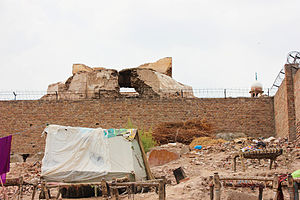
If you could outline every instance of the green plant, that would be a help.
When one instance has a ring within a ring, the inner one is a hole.
[[[157,143],[156,142],[153,138],[152,134],[152,130],[151,128],[147,131],[146,131],[143,129],[142,128],[139,132],[141,137],[141,139],[144,149],[144,151],[147,153],[152,147],[156,146]]]
[[[146,153],[153,147],[157,144],[155,140],[153,139],[152,132],[152,128],[151,128],[147,131],[143,128],[138,130],[140,137],[141,141],[143,145],[144,150]],[[136,128],[138,129],[138,126],[136,126],[132,123],[130,118],[129,117],[127,123],[126,128],[128,129],[132,128]]]

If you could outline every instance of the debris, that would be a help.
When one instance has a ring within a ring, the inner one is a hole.
[[[148,161],[150,166],[154,166],[161,165],[171,162],[171,161],[179,159],[179,154],[162,149],[163,150],[152,150],[149,155]]]
[[[269,143],[276,140],[276,138],[271,136],[271,137],[268,138],[263,140],[265,142]]]
[[[201,150],[202,148],[202,146],[201,145],[197,145],[193,147],[195,148],[193,149]]]
[[[245,133],[218,133],[216,136],[217,139],[223,139],[229,141],[231,141],[238,138],[242,138],[247,137]]]
[[[173,169],[173,173],[175,177],[177,184],[179,184],[182,180],[186,179],[186,175],[184,171],[180,166],[179,168],[178,168],[174,170]]]

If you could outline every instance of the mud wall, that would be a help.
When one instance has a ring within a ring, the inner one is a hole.
[[[217,99],[140,99],[136,98],[108,99],[74,101],[45,101],[41,100],[29,101],[0,101],[0,137],[16,133],[22,131],[26,131],[15,135],[13,138],[12,153],[34,153],[43,151],[45,143],[45,138],[41,137],[42,130],[44,129],[46,124],[54,124],[87,127],[120,128],[126,126],[129,117],[132,122],[140,127],[153,128],[158,124],[162,122],[179,121],[199,117],[207,119],[213,125],[215,133],[224,132],[243,132],[250,136],[274,136],[275,134],[273,98],[265,97],[267,98],[239,98]]]
[[[295,75],[294,78],[294,89],[295,105],[295,109],[296,121],[296,125],[298,136],[300,133],[300,70],[298,70]]]
[[[299,112],[300,106],[300,77],[300,72],[297,68],[289,64],[284,65],[285,71],[285,77],[280,86],[274,98],[274,102],[275,124],[276,136],[281,137],[289,137],[290,141],[296,139],[297,123],[299,131],[300,110]]]

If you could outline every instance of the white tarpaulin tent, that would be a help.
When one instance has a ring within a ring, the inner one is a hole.
[[[117,129],[87,128],[52,125],[48,125],[42,133],[47,135],[46,141],[45,154],[42,163],[42,178],[47,181],[64,182],[90,182],[101,181],[103,177],[104,179],[109,180],[113,177],[119,178],[134,174],[135,181],[145,180],[152,177],[140,140],[136,129]]]

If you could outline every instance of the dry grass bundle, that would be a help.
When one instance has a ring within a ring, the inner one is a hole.
[[[216,139],[209,137],[198,137],[200,138],[195,138],[191,143],[190,145],[189,145],[192,150],[196,145],[206,146],[209,146],[217,144],[221,144],[227,142],[226,140],[220,139]]]
[[[153,136],[156,141],[160,144],[164,144],[172,142],[180,142],[186,144],[190,144],[194,138],[199,137],[207,136],[211,136],[213,132],[212,127],[205,119],[201,119],[197,118],[196,119],[192,119],[187,121],[179,122],[167,122],[159,124],[153,131]]]

